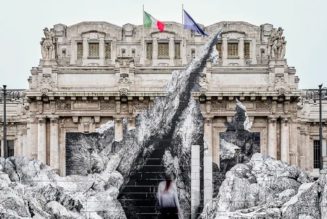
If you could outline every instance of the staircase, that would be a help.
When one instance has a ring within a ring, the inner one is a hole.
[[[123,189],[118,198],[123,206],[125,213],[128,219],[148,219],[157,218],[158,214],[156,206],[156,195],[158,184],[163,180],[164,172],[164,167],[161,162],[165,151],[165,147],[163,146],[155,150],[152,154],[147,160],[144,166],[136,173],[131,177],[129,182]]]

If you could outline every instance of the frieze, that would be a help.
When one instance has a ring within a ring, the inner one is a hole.
[[[59,110],[71,110],[71,103],[68,101],[57,101],[56,105],[56,109]]]
[[[144,102],[135,101],[133,105],[134,111],[142,111],[147,109],[148,105]]]
[[[259,110],[271,110],[272,106],[271,107],[271,103],[267,102],[257,102],[256,105],[256,109]]]
[[[101,110],[105,110],[114,111],[116,107],[116,105],[114,101],[109,101],[111,102],[101,102],[100,104],[100,108]]]
[[[95,102],[90,100],[88,101],[77,101],[73,103],[73,109],[76,110],[98,110],[100,109],[100,105],[99,102]]]
[[[211,105],[211,109],[214,111],[225,110],[227,105],[226,102],[223,102],[213,101]]]

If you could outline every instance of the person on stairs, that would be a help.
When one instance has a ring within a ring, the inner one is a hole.
[[[178,219],[179,217],[180,212],[180,208],[177,191],[177,187],[175,183],[173,174],[169,173],[165,173],[165,181],[160,182],[158,187],[157,196],[160,212],[160,214],[159,219]]]

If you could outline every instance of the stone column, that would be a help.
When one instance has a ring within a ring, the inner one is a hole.
[[[111,60],[113,65],[115,64],[117,55],[116,52],[117,54],[117,40],[115,39],[113,39],[111,43]]]
[[[299,146],[299,166],[303,169],[307,168],[306,167],[306,157],[305,152],[306,154],[305,147],[306,149],[305,143],[306,145],[306,137],[305,130],[302,126],[300,129],[300,136],[298,144]]]
[[[173,37],[172,36],[169,40],[169,54],[170,62],[170,66],[174,66],[175,52],[175,42]]]
[[[187,63],[187,56],[186,45],[186,41],[184,37],[181,42],[181,53],[182,65],[186,65]]]
[[[23,151],[23,155],[30,158],[31,156],[31,145],[30,145],[32,142],[32,138],[31,140],[32,136],[31,123],[31,119],[27,119],[26,137],[26,141],[27,143],[28,144],[24,145]]]
[[[305,140],[306,156],[306,163],[307,167],[306,167],[308,171],[312,171],[314,166],[313,164],[314,160],[313,149],[313,141],[310,137],[310,135],[308,131],[306,134],[305,132]]]
[[[251,54],[252,64],[257,64],[256,53],[256,40],[254,37],[252,40],[251,46],[251,50],[250,48]]]
[[[222,39],[222,63],[223,65],[227,65],[228,51],[228,44],[227,39],[228,38],[224,37]]]
[[[105,46],[104,37],[100,37],[99,42],[99,57],[101,65],[104,65],[105,61]]]
[[[198,145],[192,145],[191,150],[191,218],[193,219],[197,218],[196,212],[200,204],[201,197],[200,192],[200,146]]]
[[[146,43],[144,37],[144,35],[141,40],[141,46],[140,61],[140,65],[144,65],[145,64],[146,56]]]
[[[152,50],[153,48],[152,53],[153,53],[152,56],[152,65],[157,65],[158,53],[158,45],[157,38],[154,37],[153,39]]]
[[[88,45],[88,41],[86,37],[84,37],[83,40],[83,60],[87,60],[88,58],[89,49]]]
[[[50,166],[58,171],[59,174],[59,132],[58,119],[57,117],[53,117],[52,119],[51,117],[50,132]]]
[[[289,134],[290,136],[289,127],[289,123],[287,118],[282,118],[281,131],[281,160],[287,163],[290,163],[289,156]]]
[[[122,119],[120,118],[116,118],[115,121],[115,141],[121,141],[123,138],[123,128]]]
[[[74,65],[76,64],[77,56],[77,45],[75,40],[73,38],[71,41],[70,56],[70,65]]]
[[[277,128],[276,119],[274,118],[268,118],[268,155],[276,159],[277,157],[277,134]]]
[[[39,119],[38,117],[38,138],[37,159],[46,164],[46,121],[44,117],[40,117]]]
[[[244,38],[240,38],[239,40],[238,47],[238,53],[241,64],[244,64]]]
[[[204,131],[204,160],[203,158],[204,164],[204,177],[203,175],[204,183],[204,205],[206,205],[211,199],[212,201],[213,191],[212,170],[212,118],[205,118]]]

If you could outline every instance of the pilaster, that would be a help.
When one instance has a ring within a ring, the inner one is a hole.
[[[52,117],[50,120],[50,166],[55,169],[59,172],[59,164],[60,160],[59,159],[60,154],[59,153],[59,132],[58,117]]]
[[[228,38],[224,37],[222,39],[222,63],[223,65],[227,65],[228,47],[227,39]]]
[[[204,129],[204,160],[203,158],[204,164],[204,177],[203,175],[204,183],[204,205],[211,201],[213,196],[213,186],[212,169],[213,171],[212,164],[212,150],[213,152],[212,143],[212,118],[205,118]]]
[[[272,117],[269,117],[268,120],[268,155],[273,158],[277,159],[277,123],[276,118]]]
[[[175,52],[175,42],[173,37],[172,36],[169,40],[169,54],[170,62],[170,66],[174,66]]]
[[[46,164],[46,121],[45,117],[39,117],[38,120],[38,142],[37,155],[37,159]]]
[[[288,118],[282,118],[281,129],[281,160],[287,163],[289,163],[290,160],[289,159],[289,124]]]

